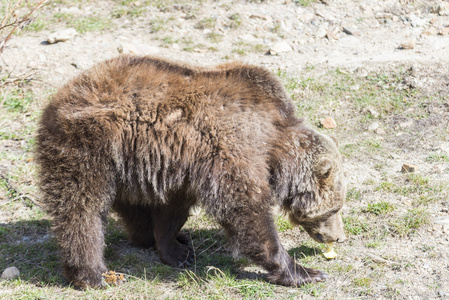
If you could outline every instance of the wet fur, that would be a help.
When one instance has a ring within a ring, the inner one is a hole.
[[[290,258],[280,243],[271,214],[273,205],[280,204],[295,223],[316,223],[327,214],[335,214],[343,204],[343,188],[340,183],[340,159],[336,145],[331,139],[308,128],[296,117],[293,104],[276,78],[265,69],[240,63],[230,63],[211,68],[196,68],[149,57],[122,56],[97,65],[79,76],[60,89],[42,113],[37,140],[37,160],[40,166],[40,186],[43,193],[42,202],[53,219],[53,228],[60,247],[64,273],[68,280],[80,288],[101,286],[101,275],[106,269],[103,258],[105,220],[111,208],[117,211],[124,221],[131,241],[142,247],[155,247],[163,262],[176,266],[189,266],[193,261],[193,253],[185,238],[177,234],[187,219],[190,207],[198,203],[224,228],[231,243],[235,249],[269,271],[268,279],[275,283],[295,286],[324,279],[326,275],[319,271],[301,267]],[[332,172],[321,177],[315,174],[316,163],[323,155],[332,159]]]

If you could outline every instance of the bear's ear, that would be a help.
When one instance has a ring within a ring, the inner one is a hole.
[[[332,169],[332,166],[333,164],[331,159],[327,157],[323,157],[319,159],[316,167],[316,171],[320,177],[325,178],[329,177]]]
[[[337,138],[335,136],[331,135],[330,136],[335,143],[338,149],[339,146],[339,143]]]

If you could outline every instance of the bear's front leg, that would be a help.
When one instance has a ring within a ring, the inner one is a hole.
[[[235,210],[233,216],[219,222],[225,229],[232,245],[237,249],[239,253],[248,257],[255,263],[263,267],[269,272],[267,278],[271,282],[282,285],[289,286],[298,286],[309,283],[323,281],[329,276],[325,273],[314,269],[304,267],[296,263],[288,254],[281,244],[270,212],[256,207],[249,209],[247,207],[243,209]]]

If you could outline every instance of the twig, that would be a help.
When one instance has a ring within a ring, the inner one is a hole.
[[[13,23],[8,25],[4,25],[11,15],[23,1],[24,0],[20,0],[20,2],[16,4],[16,6],[10,11],[8,16],[2,21],[2,26],[0,30],[9,26],[14,26],[10,33],[9,34],[0,44],[0,53],[2,52],[7,42],[11,37],[15,31],[22,23],[27,23],[25,22],[31,21],[30,16],[43,4],[48,0],[43,0],[38,3],[32,10],[29,14],[25,16],[22,20],[13,22]]]

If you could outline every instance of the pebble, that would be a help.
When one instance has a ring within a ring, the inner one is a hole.
[[[379,112],[374,109],[373,107],[369,106],[364,110],[364,111],[368,113],[375,118],[378,118],[380,116]]]
[[[449,27],[444,27],[439,31],[439,35],[440,35],[444,36],[449,35]]]
[[[19,276],[20,275],[20,271],[14,266],[10,267],[9,267],[4,270],[0,278],[1,279],[8,280],[13,279]]]
[[[445,226],[449,226],[449,217],[439,217],[435,219],[435,224],[439,224]]]
[[[69,29],[60,30],[50,34],[47,39],[47,41],[49,44],[53,44],[59,42],[64,42],[69,40],[75,37],[78,33],[75,28],[67,28]]]
[[[285,42],[281,42],[277,43],[271,47],[269,51],[271,55],[275,55],[279,53],[283,53],[288,52],[293,50],[291,46],[286,42],[284,41]],[[275,53],[272,53],[273,52]]]
[[[379,128],[379,124],[378,122],[374,122],[372,123],[368,126],[368,130],[370,131],[374,131],[378,129]]]
[[[160,50],[158,47],[142,45],[137,45],[129,43],[125,43],[120,45],[117,49],[117,51],[121,54],[125,54],[146,55],[150,55],[155,54],[160,52]]]
[[[404,163],[401,169],[401,172],[404,173],[409,173],[417,171],[418,167],[416,165],[412,164]]]
[[[337,125],[335,121],[332,117],[329,117],[325,118],[325,119],[321,121],[321,125],[325,128],[328,129],[332,129],[336,128]]]
[[[440,2],[437,9],[439,15],[442,16],[448,16],[449,14],[449,2]]]
[[[400,44],[398,48],[404,50],[410,50],[415,48],[416,44],[416,40],[413,38],[410,39]]]
[[[386,131],[382,128],[378,128],[376,131],[377,134],[382,135],[386,134]]]
[[[361,36],[361,32],[358,28],[354,27],[343,27],[343,32],[349,35],[360,36]]]
[[[449,212],[449,208],[442,208],[441,211],[442,212],[448,213]]]
[[[402,128],[402,129],[411,127],[413,123],[414,122],[410,120],[408,121],[407,121],[399,123],[399,127]]]

